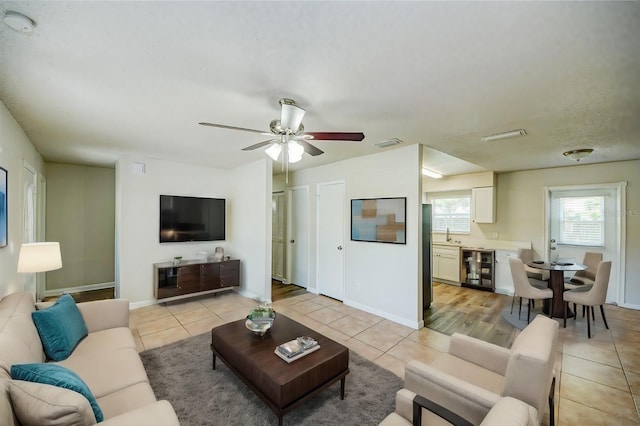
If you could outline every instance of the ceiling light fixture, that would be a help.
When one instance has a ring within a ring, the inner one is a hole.
[[[422,170],[422,174],[429,177],[436,179],[439,179],[443,177],[440,173],[439,173],[423,167]]]
[[[503,139],[521,136],[526,136],[527,134],[525,130],[523,129],[517,129],[519,130],[514,130],[510,131],[481,137],[481,140],[485,142]]]
[[[3,18],[5,24],[16,31],[24,33],[31,33],[35,25],[36,25],[34,21],[28,17],[17,12],[11,11],[6,11]]]
[[[586,148],[588,149],[579,149],[567,151],[563,153],[564,156],[577,162],[578,162],[582,159],[590,155],[594,150],[590,148]]]
[[[395,138],[390,139],[377,143],[374,145],[380,148],[384,148],[390,146],[397,145],[403,143],[403,141],[399,139]]]

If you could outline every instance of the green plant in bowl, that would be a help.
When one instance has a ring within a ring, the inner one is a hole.
[[[255,334],[262,336],[270,329],[277,313],[270,307],[261,305],[251,311],[246,318],[245,326]]]

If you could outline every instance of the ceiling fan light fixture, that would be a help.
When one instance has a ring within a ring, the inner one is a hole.
[[[590,155],[594,150],[590,148],[585,148],[587,149],[579,149],[567,151],[563,153],[564,156],[577,162],[578,162],[582,159]]]
[[[422,174],[429,177],[436,179],[441,179],[443,176],[439,173],[429,169],[423,167],[422,170]]]
[[[282,147],[280,143],[276,142],[275,142],[265,149],[265,153],[274,161],[277,161],[279,157],[282,150]]]
[[[294,141],[289,141],[287,149],[288,149],[287,156],[288,154],[288,163],[296,163],[301,161],[304,152],[304,148],[301,145]]]
[[[294,101],[287,99],[281,99],[281,117],[280,124],[283,129],[292,133],[296,133],[299,129],[303,118],[305,114],[305,110],[297,106]]]
[[[518,129],[510,131],[481,137],[482,141],[486,142],[504,139],[515,137],[524,136],[528,135],[524,129]]]

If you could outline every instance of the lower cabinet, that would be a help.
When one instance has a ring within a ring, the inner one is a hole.
[[[191,261],[184,261],[177,265],[172,262],[167,262],[154,264],[155,288],[155,299],[163,299],[203,292],[222,290],[239,285],[240,260],[228,260],[217,262]]]
[[[460,251],[458,247],[443,246],[433,245],[433,251],[432,266],[433,270],[432,275],[434,280],[440,279],[452,283],[460,284]]]

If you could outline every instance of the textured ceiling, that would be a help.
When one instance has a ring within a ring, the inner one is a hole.
[[[308,111],[303,122],[307,131],[363,131],[365,142],[314,142],[325,154],[314,158],[306,155],[297,167],[307,167],[380,151],[374,144],[390,138],[426,145],[424,165],[447,174],[486,170],[502,171],[532,169],[576,164],[562,156],[562,151],[591,147],[596,151],[581,163],[640,159],[640,2],[630,2],[168,2],[58,2],[0,1],[0,11],[11,10],[30,16],[38,26],[27,36],[0,24],[0,98],[47,161],[111,166],[119,154],[129,153],[217,167],[234,167],[264,157],[262,150],[246,152],[240,148],[265,140],[265,136],[196,125],[203,121],[267,130],[271,120],[279,117],[278,99],[289,96]],[[484,143],[480,136],[521,128],[526,129],[528,136]]]

